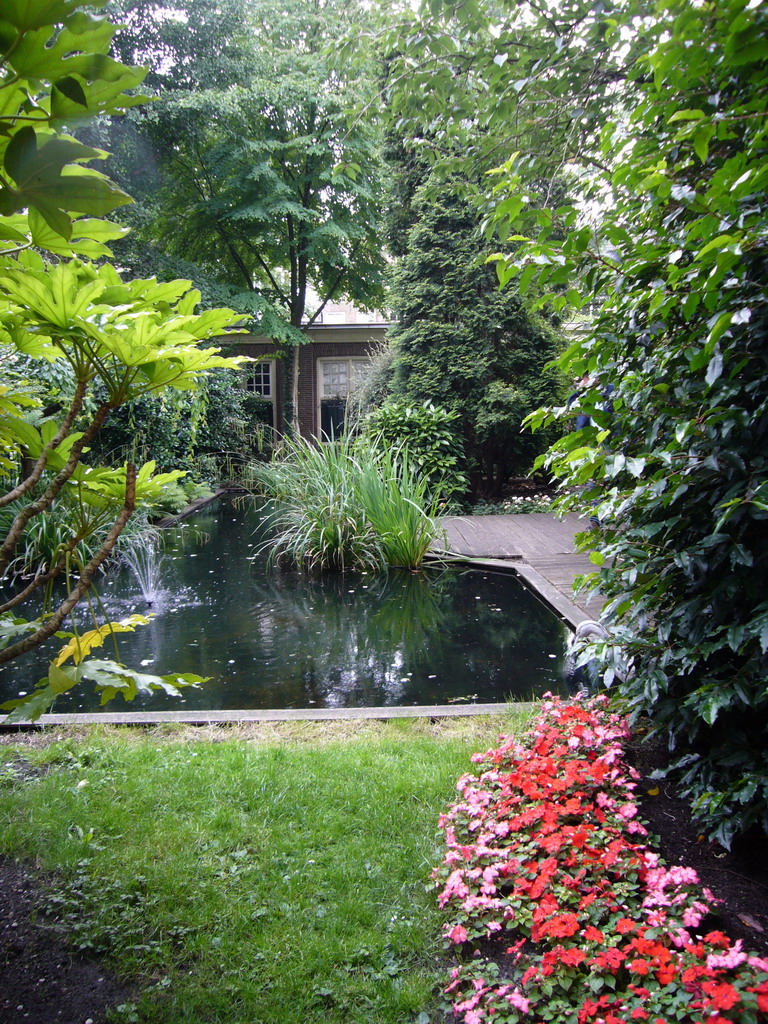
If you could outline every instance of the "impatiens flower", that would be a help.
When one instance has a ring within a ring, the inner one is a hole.
[[[510,1004],[523,1013],[527,1013],[529,1009],[530,1000],[522,995],[518,989],[514,989],[513,991],[508,993],[505,997]]]
[[[742,951],[742,940],[738,940],[730,951],[720,954],[710,954],[706,959],[706,964],[709,969],[732,969],[737,967],[748,959],[747,954]]]
[[[761,1012],[768,1013],[768,981],[757,987],[748,990],[756,994],[758,1008]]]
[[[692,868],[666,865],[645,846],[647,830],[637,819],[634,772],[624,764],[622,744],[628,734],[624,721],[608,711],[605,699],[567,703],[548,699],[525,746],[506,739],[499,748],[472,757],[482,775],[461,777],[458,801],[440,818],[448,849],[443,867],[435,872],[441,905],[456,915],[445,927],[445,935],[459,946],[476,936],[501,939],[498,965],[486,959],[487,941],[452,972],[449,988],[456,1018],[466,1024],[512,1024],[527,1015],[537,1024],[554,991],[558,1018],[582,1024],[730,1024],[757,1012],[768,1016],[768,960],[749,954],[719,931],[695,938],[693,933],[716,902]]]
[[[702,990],[707,994],[713,1007],[718,1010],[729,1010],[740,1002],[741,998],[737,990],[729,982],[702,982]]]
[[[446,934],[448,939],[454,943],[458,944],[466,942],[467,938],[467,932],[465,927],[460,924],[455,924]]]

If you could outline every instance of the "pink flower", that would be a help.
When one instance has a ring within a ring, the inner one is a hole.
[[[527,1013],[529,1009],[530,1000],[522,995],[518,989],[516,989],[506,995],[506,998],[508,1002],[522,1013]]]
[[[747,954],[742,950],[742,940],[738,940],[734,945],[732,949],[720,954],[711,954],[707,956],[706,961],[707,968],[716,969],[720,968],[729,969],[735,968],[746,961],[748,958]]]
[[[481,1024],[482,1018],[482,1012],[471,1010],[466,1013],[464,1018],[465,1024]]]
[[[467,939],[467,933],[466,928],[462,925],[456,923],[447,933],[447,938],[451,941],[457,944],[464,943]]]

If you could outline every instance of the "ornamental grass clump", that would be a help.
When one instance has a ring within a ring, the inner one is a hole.
[[[404,450],[379,447],[372,443],[346,436],[320,445],[300,438],[286,439],[277,459],[272,462],[253,466],[253,476],[264,493],[276,503],[264,523],[273,533],[262,545],[275,560],[282,558],[305,568],[328,568],[340,570],[376,570],[389,566],[418,567],[439,529],[432,517],[437,511],[436,500],[430,496],[429,484]]]
[[[768,960],[750,954],[719,931],[708,928],[705,920],[717,901],[690,867],[667,867],[646,843],[648,832],[636,817],[634,772],[622,761],[622,742],[629,736],[625,721],[608,711],[604,698],[582,703],[546,702],[524,746],[510,739],[496,749],[472,756],[482,774],[461,776],[457,785],[461,798],[441,819],[448,849],[442,866],[435,871],[440,905],[449,912],[444,935],[464,953],[474,953],[453,970],[447,991],[455,1017],[467,1024],[544,1024],[625,1024],[643,1020],[655,1024],[757,1024],[768,1015]],[[489,939],[497,946],[497,955],[489,954]]]
[[[345,437],[325,444],[313,444],[299,437],[285,439],[277,458],[268,464],[257,464],[252,468],[256,482],[276,504],[264,523],[273,532],[263,546],[274,560],[283,559],[309,569],[320,568],[369,570],[379,567],[383,558],[380,542],[357,496],[357,480],[359,469],[353,440]]]
[[[373,458],[360,460],[357,481],[357,494],[363,509],[380,542],[384,559],[388,565],[412,568],[419,566],[438,532],[433,517],[439,513],[439,501],[430,495],[430,485],[427,477],[419,473],[417,466],[404,446],[391,450],[373,449]]]

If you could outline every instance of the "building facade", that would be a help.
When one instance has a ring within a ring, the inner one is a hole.
[[[372,356],[384,345],[388,324],[379,313],[365,313],[343,304],[329,305],[323,312],[322,323],[317,322],[306,330],[308,341],[298,348],[299,374],[298,397],[298,418],[301,434],[307,438],[337,436],[342,431],[347,398],[352,388],[369,369]],[[284,428],[283,403],[285,391],[284,365],[275,343],[266,338],[251,334],[241,334],[220,339],[256,361],[243,368],[244,384],[247,391],[262,402],[265,420],[279,432]]]

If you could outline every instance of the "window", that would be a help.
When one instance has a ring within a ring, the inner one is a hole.
[[[350,358],[326,358],[318,360],[319,423],[321,437],[327,439],[340,436],[343,432],[347,397],[351,389],[362,380],[370,369],[370,359],[366,357],[354,357]]]
[[[245,378],[244,382],[245,390],[258,401],[249,404],[255,406],[249,411],[255,418],[271,426],[275,426],[275,399],[276,385],[275,360],[262,360],[248,365],[245,371]]]
[[[262,398],[273,399],[273,361],[261,361],[250,365],[246,371],[246,381],[245,386],[247,391]]]

